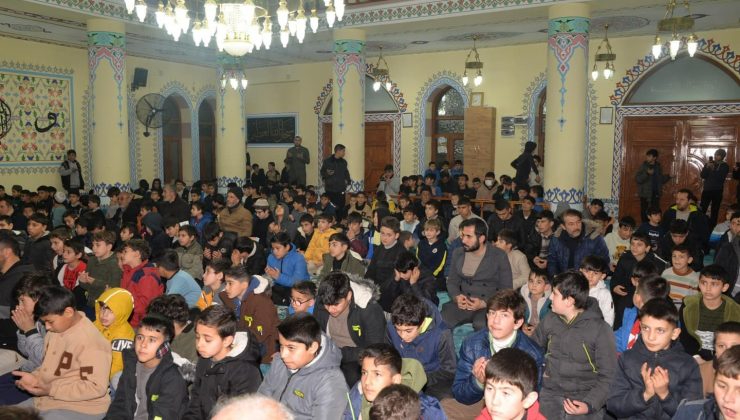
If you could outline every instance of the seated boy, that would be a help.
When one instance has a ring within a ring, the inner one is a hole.
[[[589,290],[588,281],[579,271],[567,271],[556,276],[553,281],[552,310],[539,324],[532,338],[540,347],[548,349],[545,359],[545,368],[540,395],[540,405],[542,414],[548,418],[554,419],[566,416],[580,416],[584,419],[602,420],[604,412],[604,405],[608,396],[610,385],[615,373],[617,358],[612,330],[602,318],[597,301],[588,295]]]
[[[262,377],[258,367],[260,357],[259,347],[250,332],[246,331],[237,332],[237,321],[233,312],[223,306],[211,306],[198,315],[195,328],[196,346],[200,357],[196,368],[195,381],[192,387],[190,403],[183,419],[188,420],[209,418],[210,414],[220,397],[227,397],[256,392],[260,384]]]
[[[104,291],[99,297],[95,304],[96,319],[94,325],[111,344],[112,356],[112,361],[110,373],[110,383],[112,391],[116,390],[123,367],[122,351],[133,347],[135,333],[128,320],[133,310],[133,298],[130,292],[121,288],[111,288]]]
[[[44,417],[70,419],[102,419],[111,401],[108,392],[109,375],[111,364],[111,346],[82,312],[75,311],[75,298],[72,292],[61,286],[47,286],[41,290],[33,314],[43,322],[47,330],[44,359],[39,367],[32,372],[14,371],[13,375],[18,377],[16,385],[23,390],[35,396],[21,405],[36,407]]]
[[[442,419],[446,418],[436,398],[423,394],[422,389],[427,379],[421,364],[416,358],[402,358],[398,351],[391,345],[384,343],[377,343],[369,346],[360,353],[359,359],[362,369],[361,379],[353,386],[348,395],[349,403],[344,411],[344,420],[350,420],[371,418],[369,413],[380,392],[393,385],[403,384],[409,387],[417,394],[421,404],[421,418],[428,419]]]
[[[735,345],[717,359],[717,373],[714,381],[713,394],[708,400],[688,401],[682,401],[677,409],[673,419],[678,420],[712,419],[736,419],[740,409],[740,400],[737,396],[740,389],[740,345]]]
[[[429,418],[438,418],[434,416],[428,415],[422,418],[422,413],[421,400],[419,396],[411,387],[401,384],[392,384],[385,388],[377,394],[373,406],[369,409],[368,418],[371,420],[397,420]],[[444,415],[439,418],[445,419]]]
[[[670,287],[665,279],[653,273],[644,273],[639,263],[633,274],[632,282],[636,285],[636,291],[633,297],[633,306],[626,308],[623,317],[621,327],[614,332],[617,352],[622,353],[627,350],[632,348],[640,333],[640,321],[637,315],[639,310],[648,301],[657,298],[667,300]]]
[[[133,328],[137,328],[140,320],[145,315],[147,307],[150,301],[164,292],[164,285],[155,266],[149,262],[150,249],[148,243],[142,239],[132,239],[124,243],[121,253],[121,262],[123,266],[123,271],[121,281],[121,287],[127,289],[134,296],[134,311],[130,323]]]
[[[612,384],[607,406],[608,410],[618,418],[668,420],[672,418],[680,402],[684,399],[693,400],[702,398],[702,383],[698,365],[691,356],[684,352],[680,343],[676,341],[681,333],[678,324],[678,313],[675,306],[663,299],[654,299],[645,303],[640,310],[641,333],[633,348],[623,353],[619,360],[615,379]]]
[[[387,332],[391,343],[402,357],[416,359],[423,365],[427,378],[426,393],[440,399],[451,396],[451,389],[456,369],[456,359],[454,345],[452,338],[452,332],[442,319],[438,309],[432,302],[407,293],[398,297],[392,307],[391,318],[387,323]]]
[[[385,293],[391,294],[394,301],[399,296],[405,293],[411,293],[421,298],[432,302],[435,306],[439,304],[439,300],[435,286],[436,281],[431,272],[421,267],[418,258],[410,251],[402,251],[396,258],[395,263],[394,278],[395,282],[389,282],[389,287],[386,288]]]
[[[715,332],[714,342],[715,352],[715,356],[713,360],[709,361],[700,362],[699,368],[702,377],[704,396],[707,397],[713,392],[713,388],[715,376],[715,366],[719,357],[732,347],[740,344],[740,322],[734,321],[729,321],[719,325]]]
[[[547,271],[538,267],[533,267],[530,273],[528,281],[520,290],[520,293],[524,299],[526,304],[524,319],[524,324],[521,330],[530,336],[539,323],[551,309],[551,302],[550,298],[551,292],[550,280]]]
[[[266,293],[270,282],[262,276],[251,276],[244,266],[240,265],[231,268],[224,273],[226,285],[224,290],[219,295],[225,307],[234,312],[237,319],[238,331],[251,331],[256,340],[260,344],[263,363],[270,363],[276,350],[278,317],[276,308],[272,300]]]
[[[698,355],[705,360],[711,360],[714,349],[714,332],[721,323],[740,320],[740,306],[731,298],[724,294],[730,287],[730,275],[720,265],[714,264],[703,268],[700,273],[699,284],[699,294],[686,297],[679,312],[681,331],[680,340],[687,352],[692,355]]]
[[[318,273],[323,263],[323,255],[329,251],[329,238],[337,231],[331,228],[333,217],[325,214],[321,214],[316,217],[317,223],[317,227],[313,234],[305,252],[305,258],[308,268],[309,273]]]
[[[170,349],[170,341],[174,334],[171,321],[157,315],[147,315],[142,319],[135,338],[134,349],[123,350],[123,370],[115,396],[107,412],[106,419],[179,419],[187,405],[188,399],[187,385],[173,359]]]
[[[609,269],[606,261],[598,256],[591,255],[584,258],[581,264],[580,271],[587,279],[589,284],[589,296],[597,300],[604,319],[611,327],[614,323],[614,307],[611,294],[604,282]]]
[[[224,272],[231,267],[230,261],[222,259],[210,261],[207,265],[203,277],[203,287],[197,305],[201,311],[212,305],[218,305],[223,304],[219,295],[224,290],[225,286]]]
[[[308,246],[312,239],[314,232],[314,218],[309,214],[303,214],[299,220],[299,226],[293,239],[293,240],[299,251],[304,252],[307,250]]]
[[[273,279],[272,288],[272,300],[276,305],[287,306],[289,303],[291,287],[297,282],[308,280],[309,276],[305,259],[303,255],[297,251],[296,247],[291,242],[289,234],[285,232],[279,232],[270,239],[271,251],[267,258],[267,265],[265,269],[265,274]]]
[[[179,228],[177,239],[179,244],[176,250],[178,256],[181,269],[189,274],[195,279],[201,279],[204,273],[203,268],[203,249],[198,240],[198,233],[195,227],[191,225],[187,225]]]
[[[323,333],[319,324],[314,317],[306,313],[300,313],[283,320],[277,328],[280,345],[279,357],[274,357],[274,362],[259,388],[258,392],[279,401],[287,406],[297,420],[328,419],[340,419],[347,404],[347,386],[340,370],[341,352],[330,338]]]
[[[161,295],[151,301],[147,309],[147,315],[155,314],[165,318],[171,321],[174,329],[170,344],[172,352],[176,354],[175,361],[179,366],[188,366],[182,371],[185,372],[190,366],[194,370],[198,357],[195,345],[195,331],[194,324],[191,320],[190,309],[185,300],[181,295]]]
[[[166,288],[165,293],[169,295],[178,294],[184,297],[190,308],[196,307],[200,294],[201,290],[194,278],[188,273],[180,268],[178,255],[176,251],[172,249],[166,249],[156,261],[158,273],[162,281],[166,283]]]
[[[505,252],[510,263],[512,274],[513,288],[518,289],[527,283],[531,269],[526,256],[523,252],[518,249],[520,240],[518,233],[510,229],[503,229],[497,233],[498,238],[495,242],[495,246]]]
[[[309,281],[303,281],[294,284],[291,290],[290,306],[288,308],[289,315],[305,312],[313,315],[316,299],[317,288],[316,283]]]
[[[690,265],[693,261],[690,249],[684,244],[680,244],[675,246],[671,252],[671,266],[667,268],[663,271],[661,276],[665,278],[670,285],[670,297],[678,309],[680,307],[685,297],[697,294],[697,289],[699,281],[699,273],[693,271]]]
[[[87,269],[79,275],[78,279],[81,287],[85,290],[87,298],[87,305],[93,309],[98,298],[107,288],[112,288],[119,287],[122,275],[122,271],[118,264],[117,259],[113,250],[116,240],[116,234],[110,231],[101,231],[93,234],[92,241],[92,246],[93,256],[88,258]]]
[[[346,234],[341,232],[338,232],[331,235],[329,239],[329,251],[323,255],[323,264],[319,276],[321,278],[325,277],[329,272],[337,270],[356,275],[361,276],[365,275],[366,268],[362,261],[356,257],[350,250],[350,241]]]
[[[371,281],[341,272],[332,272],[323,279],[318,288],[317,295],[317,301],[318,305],[315,309],[314,314],[324,332],[331,337],[337,347],[342,350],[341,369],[349,386],[355,384],[360,376],[360,369],[358,357],[362,349],[372,344],[385,342],[385,318],[381,308],[376,301],[377,287]]]
[[[419,222],[415,213],[415,208],[408,206],[403,208],[402,209],[403,220],[400,223],[400,227],[401,231],[406,231],[412,233],[415,231]]]
[[[515,348],[505,348],[492,356],[485,366],[485,388],[484,392],[485,406],[476,420],[490,420],[494,419],[509,420],[536,420],[545,419],[539,411],[538,396],[538,365],[527,353]]]
[[[439,219],[429,219],[424,222],[422,236],[417,246],[417,255],[420,262],[420,266],[432,272],[436,280],[436,291],[447,291],[444,269],[448,262],[447,247],[444,240],[440,236],[442,229],[442,224]]]
[[[542,376],[542,367],[544,363],[544,353],[542,348],[520,330],[524,322],[524,316],[526,305],[522,296],[513,289],[504,289],[493,295],[487,302],[487,327],[468,336],[464,341],[461,347],[452,391],[456,400],[462,404],[471,405],[480,401],[484,396],[485,372],[486,364],[492,355],[505,348],[517,348],[530,355],[535,361],[538,367],[538,379]]]

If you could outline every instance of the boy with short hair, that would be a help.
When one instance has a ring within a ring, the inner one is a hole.
[[[329,272],[338,270],[359,276],[365,275],[366,268],[362,261],[355,257],[350,250],[350,240],[343,232],[338,232],[331,235],[329,239],[329,251],[323,255],[323,262],[321,270],[319,274],[319,278],[325,277]]]
[[[740,322],[734,321],[728,321],[719,325],[715,331],[714,343],[715,351],[715,357],[710,361],[700,362],[699,367],[702,378],[704,395],[706,398],[712,393],[715,377],[715,366],[718,360],[726,351],[735,346],[740,345]]]
[[[409,386],[401,384],[393,384],[388,386],[378,393],[376,397],[373,405],[370,409],[368,415],[369,420],[394,420],[417,419],[422,418],[422,409],[419,395]],[[441,175],[443,179],[447,177],[446,172]],[[424,418],[433,418],[429,415]]]
[[[681,329],[680,340],[687,352],[692,355],[698,355],[705,360],[711,360],[714,349],[714,332],[722,322],[740,320],[740,305],[724,294],[730,287],[729,274],[720,265],[714,264],[703,268],[700,273],[699,282],[700,293],[684,298],[683,303],[679,312]]]
[[[123,371],[114,399],[107,412],[106,419],[137,419],[141,418],[158,419],[177,419],[181,417],[188,400],[187,384],[174,361],[169,346],[174,333],[171,321],[157,315],[148,315],[142,319],[136,335],[134,347],[123,351]]]
[[[587,279],[589,284],[589,296],[597,300],[604,319],[611,327],[614,323],[614,307],[611,294],[604,282],[608,272],[607,262],[600,257],[592,255],[585,257],[581,264],[580,271]]]
[[[387,333],[391,343],[402,357],[417,359],[423,366],[427,378],[426,393],[439,399],[451,396],[451,389],[456,369],[456,359],[454,345],[452,338],[452,332],[442,319],[438,309],[432,302],[412,294],[406,293],[397,298],[392,306],[391,318],[387,323]]]
[[[196,321],[196,347],[200,357],[196,368],[195,381],[192,387],[190,402],[186,413],[182,418],[186,420],[205,419],[209,417],[218,399],[222,397],[227,397],[256,392],[260,384],[262,377],[258,367],[259,359],[259,348],[252,335],[247,331],[237,332],[237,320],[233,312],[224,306],[210,306],[199,314]]]
[[[190,274],[180,268],[178,255],[176,251],[172,249],[167,249],[156,261],[158,273],[161,279],[166,285],[165,293],[169,295],[177,294],[184,297],[190,308],[195,308],[200,297],[201,290],[197,283]]]
[[[497,240],[495,242],[495,246],[505,252],[510,264],[512,272],[513,289],[519,289],[527,283],[531,269],[526,256],[518,247],[520,240],[520,235],[509,229],[502,229],[498,234]]]
[[[299,227],[296,232],[295,236],[293,240],[298,250],[305,253],[310,242],[311,242],[314,232],[314,218],[309,214],[303,214],[299,220]]]
[[[690,265],[693,261],[690,249],[684,244],[679,244],[674,247],[671,253],[672,257],[671,262],[671,266],[667,268],[662,272],[661,276],[667,280],[671,287],[669,296],[678,309],[681,305],[684,298],[698,293],[697,289],[699,281],[699,273],[693,271]]]
[[[657,254],[661,254],[660,245],[661,239],[666,233],[661,223],[662,219],[662,212],[659,206],[653,205],[648,208],[647,215],[648,220],[642,223],[636,231],[647,234],[650,240],[651,249]]]
[[[396,257],[393,282],[389,282],[389,285],[384,292],[390,295],[395,303],[396,298],[405,293],[411,293],[421,298],[432,302],[435,306],[439,304],[439,299],[436,292],[435,284],[435,280],[431,272],[421,267],[419,261],[413,253],[409,251],[403,251]]]
[[[128,320],[133,310],[133,296],[127,290],[120,288],[109,288],[104,291],[95,302],[95,326],[110,343],[112,352],[112,361],[110,373],[110,382],[111,388],[115,393],[123,367],[123,351],[133,347],[135,333]]]
[[[52,231],[49,236],[50,238],[50,245],[54,254],[52,262],[52,271],[53,272],[55,279],[64,264],[63,256],[64,242],[70,238],[70,233],[68,229],[64,228],[59,228]]]
[[[189,274],[195,279],[201,279],[204,273],[203,266],[203,249],[198,240],[198,233],[195,227],[191,225],[186,225],[179,228],[177,239],[179,246],[175,249],[179,258],[179,264],[182,270]]]
[[[265,274],[272,279],[272,300],[277,305],[287,306],[290,301],[290,292],[291,288],[296,282],[308,280],[309,276],[305,259],[303,255],[299,253],[293,244],[288,233],[284,232],[277,232],[270,240],[271,251],[267,258],[267,265],[265,269]]]
[[[565,415],[580,416],[585,419],[602,419],[610,385],[615,373],[617,358],[612,330],[602,317],[596,300],[588,296],[588,280],[578,271],[567,271],[556,276],[553,281],[552,310],[538,326],[532,338],[540,347],[549,349],[545,359],[545,369],[540,396],[541,412],[548,418],[561,418]]]
[[[395,262],[400,254],[405,251],[402,243],[398,240],[400,232],[400,225],[397,218],[390,216],[381,218],[379,226],[381,244],[375,248],[372,258],[365,274],[365,278],[372,279],[380,288],[381,295],[378,302],[385,312],[390,312],[393,302],[399,293],[394,293],[395,286],[394,275]]]
[[[183,374],[186,374],[191,366],[193,372],[198,359],[198,355],[195,345],[195,331],[194,324],[191,318],[190,308],[182,295],[168,295],[164,294],[159,296],[152,300],[147,308],[147,315],[157,314],[171,321],[174,328],[174,334],[171,339],[170,343],[172,352],[177,354],[176,361],[178,365],[183,367]]]
[[[313,234],[305,252],[305,258],[309,273],[318,273],[322,267],[323,261],[323,255],[329,251],[329,238],[337,231],[331,227],[332,216],[321,214],[316,217],[317,223],[317,227]]]
[[[151,300],[164,293],[164,284],[159,276],[158,269],[149,261],[150,249],[146,241],[142,239],[132,239],[123,244],[121,255],[122,270],[121,287],[127,289],[134,296],[134,310],[130,322],[132,327],[137,328],[140,320],[144,317],[146,310]]]
[[[438,219],[427,219],[423,225],[422,236],[417,245],[417,256],[420,262],[420,266],[432,272],[436,280],[435,283],[437,291],[446,291],[446,279],[444,269],[447,264],[448,250],[444,240],[440,238],[442,227],[442,222]]]
[[[89,257],[86,271],[80,272],[79,279],[80,285],[86,292],[88,306],[94,308],[98,297],[108,288],[114,288],[120,286],[122,271],[118,264],[113,248],[116,241],[116,237],[114,233],[110,231],[103,231],[93,234],[92,246],[93,256]]]
[[[219,260],[211,261],[207,264],[203,277],[203,288],[197,303],[197,306],[201,311],[212,305],[219,305],[223,304],[219,295],[225,288],[224,272],[232,266],[229,260],[220,259]]]
[[[315,283],[309,280],[310,281],[304,281],[294,284],[291,290],[290,304],[288,308],[288,314],[291,315],[298,313],[306,312],[313,315],[316,299],[317,288]]]
[[[471,405],[477,403],[484,397],[485,371],[486,364],[492,355],[506,348],[516,348],[522,350],[535,360],[538,367],[538,378],[542,378],[542,367],[544,363],[544,353],[541,347],[520,330],[523,324],[526,305],[522,296],[513,289],[502,289],[488,299],[486,316],[487,328],[478,331],[466,337],[460,349],[458,364],[452,391],[456,400],[462,404]]]
[[[640,334],[640,321],[637,315],[640,308],[647,302],[653,299],[668,299],[670,287],[666,280],[654,273],[646,273],[641,266],[646,265],[640,262],[633,273],[632,281],[636,286],[636,291],[633,297],[633,306],[627,308],[624,312],[621,327],[614,332],[617,352],[622,353],[627,350],[632,348]]]
[[[32,406],[39,410],[44,417],[81,420],[101,419],[109,407],[110,401],[108,386],[111,361],[111,346],[82,312],[75,311],[75,298],[72,292],[61,286],[56,285],[43,288],[40,292],[33,314],[43,322],[47,330],[44,359],[39,367],[32,372],[12,371],[17,378],[16,385],[35,397],[27,401],[22,405]]]
[[[22,257],[22,263],[33,265],[36,270],[51,270],[54,253],[51,249],[48,228],[49,222],[48,218],[44,215],[40,213],[33,213],[29,218],[27,228],[28,238],[24,246]]]
[[[538,393],[538,367],[534,359],[527,353],[515,348],[505,348],[492,356],[485,366],[485,388],[484,392],[485,406],[476,420],[490,420],[494,419],[509,420],[545,420],[544,416],[539,412]]]
[[[676,341],[681,331],[678,325],[678,313],[674,305],[662,299],[653,299],[645,304],[640,310],[641,334],[633,348],[623,353],[618,362],[618,367],[607,404],[609,411],[618,418],[643,419],[659,419],[670,420],[676,412],[679,403],[684,399],[693,400],[703,397],[701,377],[698,366],[694,359],[683,351],[681,344]]]
[[[341,360],[341,352],[331,339],[325,335],[316,319],[307,313],[300,313],[284,319],[278,327],[280,346],[280,357],[276,357],[258,392],[285,404],[297,420],[328,419],[340,419],[346,405],[347,387],[339,367]]]
[[[408,207],[402,208],[403,221],[401,221],[400,226],[401,230],[413,233],[419,224],[419,220],[418,220],[413,208],[410,206],[406,206]]]
[[[427,379],[421,364],[416,358],[402,358],[400,353],[391,345],[384,343],[370,345],[360,353],[359,359],[362,369],[361,379],[352,388],[347,396],[349,403],[344,411],[344,420],[353,420],[370,418],[370,412],[381,392],[385,389],[393,385],[403,384],[410,387],[418,397],[421,403],[421,418],[428,419],[442,419],[446,418],[436,398],[427,395],[421,391]]]
[[[713,393],[708,399],[695,401],[682,401],[673,419],[678,420],[713,419],[721,418],[726,419],[736,419],[740,409],[740,400],[737,396],[740,389],[740,345],[735,345],[717,359],[717,374],[714,380]]]
[[[531,270],[527,284],[523,285],[520,292],[525,301],[526,305],[524,319],[524,324],[522,327],[522,331],[529,336],[533,335],[534,330],[539,323],[551,309],[551,303],[550,298],[551,292],[550,279],[547,270],[535,267]]]
[[[605,236],[604,240],[609,251],[610,261],[609,260],[610,268],[613,270],[621,256],[623,254],[630,248],[630,239],[635,229],[636,223],[634,219],[630,215],[620,218],[618,228]]]
[[[278,317],[276,308],[270,296],[266,293],[270,283],[264,276],[250,276],[248,270],[242,265],[238,265],[224,272],[226,285],[224,289],[219,295],[225,307],[234,312],[236,317],[239,331],[251,331],[255,338],[262,348],[262,363],[270,363],[276,350]]]

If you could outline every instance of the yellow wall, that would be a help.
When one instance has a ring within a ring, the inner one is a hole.
[[[317,117],[313,109],[319,95],[332,76],[332,62],[284,66],[248,70],[249,85],[246,95],[246,115],[282,113],[298,113],[298,130],[311,154],[312,161],[307,173],[309,183],[315,183],[319,158]],[[483,92],[485,105],[496,107],[498,117],[522,114],[524,96],[531,83],[546,67],[546,43],[479,49],[484,66],[484,84],[472,90]],[[452,72],[459,77],[467,50],[439,53],[396,55],[386,56],[391,72],[391,77],[403,94],[408,106],[407,112],[414,112],[414,127],[402,129],[401,172],[407,174],[415,173],[418,163],[414,160],[420,116],[414,111],[424,89],[433,78],[444,72]],[[32,64],[70,68],[74,69],[74,84],[77,149],[80,154],[86,154],[86,147],[82,143],[85,128],[82,122],[85,91],[87,87],[87,49],[53,46],[1,37],[4,60]],[[160,61],[128,56],[126,65],[129,84],[135,67],[149,68],[148,86],[135,92],[135,99],[148,92],[160,92],[174,83],[181,87],[193,104],[203,90],[216,87],[217,75],[215,69]],[[610,39],[617,56],[615,78],[609,81],[601,79],[594,83],[598,107],[610,106],[609,97],[625,72],[651,51],[652,36]],[[595,197],[610,197],[614,130],[614,125],[597,125]],[[137,122],[137,138],[140,148],[138,176],[150,179],[156,176],[158,168],[156,134],[144,139],[142,125]],[[496,139],[496,174],[511,173],[509,163],[520,151],[521,137],[518,126],[516,136]],[[19,175],[3,174],[3,184],[20,183],[28,187],[43,184],[61,185],[57,174]],[[253,161],[265,167],[268,161],[275,161],[281,170],[286,148],[265,148],[247,147]],[[736,51],[740,50],[740,29],[728,29],[696,34],[714,40]],[[191,183],[190,156],[186,156],[184,163],[186,181]],[[593,63],[593,52],[600,40],[591,41],[590,62]],[[185,153],[191,152],[186,144]]]

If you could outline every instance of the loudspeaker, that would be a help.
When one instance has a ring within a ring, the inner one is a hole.
[[[140,87],[146,87],[147,83],[148,74],[148,70],[143,68],[135,68],[134,73],[133,80],[131,86],[132,90],[135,90]]]

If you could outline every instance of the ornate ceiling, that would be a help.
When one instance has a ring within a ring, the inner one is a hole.
[[[374,55],[381,44],[386,55],[469,49],[473,34],[479,37],[478,47],[513,45],[545,41],[548,6],[573,0],[422,0],[418,1],[374,0],[349,0],[344,19],[334,27],[352,27],[365,29],[367,35],[369,55]],[[86,20],[93,17],[104,17],[127,22],[127,50],[130,55],[200,65],[215,66],[217,51],[213,42],[210,48],[195,47],[189,33],[176,43],[154,24],[153,19],[142,24],[126,13],[122,0],[3,0],[0,4],[0,35],[82,48],[86,47]],[[604,23],[610,25],[610,37],[654,34],[656,20],[663,18],[666,0],[586,0],[592,5],[592,36],[602,36]],[[316,34],[308,33],[303,45],[294,41],[285,50],[275,41],[271,50],[249,54],[246,61],[251,68],[286,64],[328,61],[332,53],[332,32],[325,27]],[[740,4],[739,0],[693,0],[690,5],[696,16],[696,31],[737,27]]]

